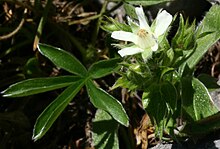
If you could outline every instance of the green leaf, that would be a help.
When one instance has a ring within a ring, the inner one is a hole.
[[[106,29],[110,28],[109,29],[110,32],[111,30],[114,31],[123,30],[124,31],[131,32],[132,31],[129,25],[125,24],[126,23],[121,23],[112,18],[106,17],[108,20],[112,22],[113,23],[109,26],[110,25],[103,25],[104,28],[107,27]],[[112,26],[113,25],[115,26]]]
[[[198,30],[200,31],[199,34],[200,35],[204,34],[205,33],[211,33],[204,36],[203,36],[197,40],[197,47],[195,51],[191,57],[185,62],[187,62],[190,69],[194,68],[195,66],[200,60],[209,48],[220,39],[220,6],[216,5],[215,5],[211,7],[211,8],[204,18],[202,22],[199,26]]]
[[[74,57],[74,56],[67,52],[59,48],[54,47],[49,45],[44,44],[40,44],[39,43],[38,48],[40,52],[40,53],[52,61],[56,66],[61,68],[71,73],[81,76],[85,76],[87,75],[87,71],[85,67],[81,64],[79,60]]]
[[[77,81],[81,78],[80,77],[72,76],[58,76],[60,77],[37,78],[25,80],[14,84],[10,86],[5,90],[2,92],[4,97],[19,97],[31,95],[40,93],[44,92],[61,88],[68,86]]]
[[[155,124],[156,128],[156,135],[157,135],[161,138],[163,134],[164,129],[166,129],[168,125],[168,121],[169,121],[172,115],[173,115],[177,108],[177,92],[175,87],[169,82],[163,82],[159,83],[153,83],[143,94],[142,98],[143,106],[146,111],[149,115],[151,119],[151,121]]]
[[[179,26],[177,31],[175,35],[172,39],[172,47],[175,48],[179,48],[179,47],[178,43],[182,42],[184,34],[184,19],[182,15],[180,14],[179,20],[180,18],[179,22]]]
[[[112,59],[99,61],[95,63],[90,67],[88,71],[89,71],[90,76],[95,79],[103,77],[112,73],[118,68],[119,68],[118,65],[119,62],[121,62],[121,59],[119,58],[116,58]]]
[[[172,48],[168,49],[170,50],[167,50],[164,56],[163,60],[163,64],[164,66],[168,66],[171,65],[174,58],[174,52]]]
[[[195,25],[195,21],[191,24],[190,25],[187,18],[186,22],[181,14],[180,16],[179,27],[177,31],[177,32],[173,38],[171,44],[172,42],[172,48],[174,49],[175,53],[173,61],[173,66],[178,67],[179,67],[180,64],[184,65],[186,60],[191,56],[192,52],[194,52],[195,48],[196,48],[197,44],[195,41],[195,31],[196,33]]]
[[[137,15],[135,11],[135,7],[134,6],[130,4],[124,3],[124,5],[123,5],[127,15],[133,19],[139,20],[138,19]]]
[[[157,4],[165,2],[174,1],[172,0],[125,0],[125,2],[127,2],[131,4],[136,5],[148,6]]]
[[[119,78],[115,83],[111,89],[112,89],[112,90],[117,88],[120,87],[127,88],[127,89],[132,91],[138,88],[138,86],[132,82],[128,80],[126,76],[123,76]]]
[[[110,114],[111,114],[114,119],[120,123],[125,126],[128,126],[129,124],[128,117],[123,107],[119,101],[100,88],[96,87],[92,80],[88,80],[86,83],[87,92],[88,92],[90,99],[93,104],[96,108],[101,109],[106,111]]]
[[[182,79],[182,106],[186,113],[188,117],[187,117],[189,121],[196,121],[205,118],[214,114],[218,111],[213,102],[206,87],[201,83],[198,79],[189,77],[186,77]]]
[[[153,76],[148,66],[144,65],[134,64],[130,64],[128,67],[128,69],[125,74],[122,75],[123,79],[121,81],[122,85],[128,85],[128,89],[131,89],[137,86],[137,89],[141,89],[146,88],[150,85],[151,85],[154,80]],[[122,81],[126,81],[125,83]]]
[[[66,107],[72,99],[73,99],[83,86],[84,84],[84,80],[82,79],[76,82],[75,82],[61,93],[45,110],[41,113],[36,122],[34,128],[33,135],[32,139],[35,141],[43,137],[50,128],[55,121],[62,112]]]
[[[114,31],[118,31],[118,27],[117,26],[113,24],[108,24],[110,23],[106,21],[102,21],[103,24],[100,26],[102,30],[107,31],[105,32],[112,33]]]
[[[169,73],[174,71],[174,68],[173,68],[162,66],[161,68],[160,66],[161,71],[160,75],[161,73],[160,79],[162,79],[166,74],[170,74]]]
[[[177,92],[175,87],[170,82],[166,82],[161,84],[161,88],[160,88],[162,96],[166,102],[169,107],[169,108],[173,113],[177,108]]]
[[[105,110],[98,109],[96,113],[95,118],[93,121],[92,137],[94,142],[93,141],[95,148],[100,149],[119,149],[118,135],[117,137],[119,125],[107,112],[103,111]]]

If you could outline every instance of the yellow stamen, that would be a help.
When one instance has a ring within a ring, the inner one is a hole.
[[[144,29],[140,29],[137,34],[138,36],[142,38],[146,38],[148,34],[148,32]]]

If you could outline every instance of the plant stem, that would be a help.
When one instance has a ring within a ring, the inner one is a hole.
[[[98,35],[101,23],[102,17],[102,16],[106,10],[106,9],[108,2],[109,1],[105,1],[103,4],[102,8],[99,14],[99,18],[98,18],[96,26],[92,35],[91,45],[94,46],[96,42]]]
[[[99,18],[101,15],[102,14],[97,14],[99,15],[94,15],[89,17],[78,20],[75,20],[68,23],[68,25],[80,24],[80,23],[92,20]]]
[[[49,11],[52,4],[52,0],[47,0],[47,2],[43,12],[43,16],[41,18],[38,26],[36,35],[34,40],[33,49],[34,50],[36,49],[38,44],[40,40],[40,38],[42,34],[45,23],[46,23]]]

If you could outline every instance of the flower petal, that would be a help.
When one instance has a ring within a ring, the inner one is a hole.
[[[142,7],[136,7],[135,10],[138,17],[139,22],[140,26],[141,29],[145,29],[147,32],[151,32],[151,30],[146,20],[144,12]]]
[[[166,11],[164,10],[158,14],[156,18],[156,27],[154,33],[156,37],[156,38],[165,33],[165,32],[171,23],[172,21],[172,15],[171,15]]]
[[[125,41],[129,41],[134,43],[137,44],[138,42],[138,36],[130,32],[120,31],[114,31],[111,36],[112,38]]]
[[[155,45],[151,47],[152,52],[153,51],[157,51],[158,47],[158,43],[155,44]]]
[[[130,47],[124,48],[118,51],[118,52],[120,55],[122,57],[130,55],[132,55],[143,52],[144,50],[140,48],[133,46],[134,47]]]

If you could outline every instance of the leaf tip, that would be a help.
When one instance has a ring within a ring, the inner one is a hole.
[[[36,135],[36,137],[33,133],[32,140],[35,142],[40,139],[39,135]]]
[[[0,92],[0,93],[2,97],[10,97],[11,95],[12,94],[7,94],[7,89]]]
[[[33,135],[32,136],[32,140],[35,142],[39,140],[44,134],[43,134],[41,130],[38,134],[36,134],[35,129],[34,127]]]
[[[127,121],[125,125],[127,128],[129,125],[129,121]]]
[[[118,119],[114,119],[124,126],[127,127],[129,126],[129,118],[127,114],[126,115],[126,111],[124,117],[125,115],[125,119],[121,120],[123,119],[120,120]]]
[[[128,115],[127,117],[126,115],[127,119],[125,123],[125,126],[128,127],[129,125],[129,120]]]

